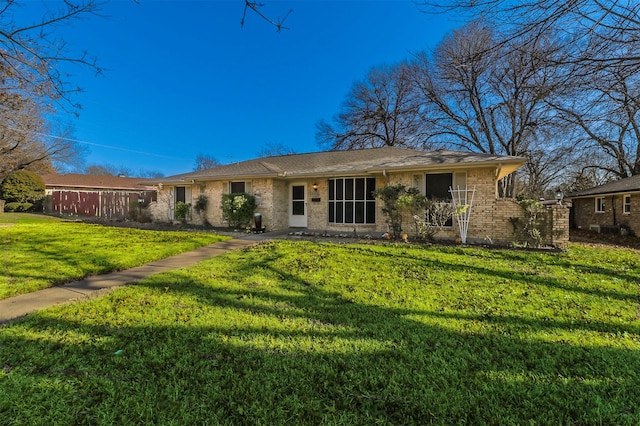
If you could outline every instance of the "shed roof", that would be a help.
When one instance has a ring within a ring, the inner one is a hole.
[[[46,187],[56,187],[92,189],[134,190],[132,191],[153,190],[151,179],[120,177],[122,176],[102,175],[68,174],[49,174],[42,176]]]
[[[633,176],[584,190],[568,194],[565,198],[575,198],[591,196],[612,194],[634,192],[640,191],[640,175]]]
[[[520,157],[442,150],[425,152],[418,150],[392,147],[356,150],[320,152],[267,157],[260,158],[219,166],[209,169],[157,179],[156,183],[176,183],[188,181],[202,181],[254,177],[302,177],[348,175],[367,173],[380,173],[384,171],[392,171],[446,168],[464,168],[486,166],[495,166],[500,168],[499,177],[505,176],[524,164],[525,159]]]

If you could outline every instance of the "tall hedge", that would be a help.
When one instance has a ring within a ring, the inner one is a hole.
[[[33,203],[42,199],[45,194],[45,184],[42,178],[36,173],[24,170],[19,170],[8,175],[2,182],[0,186],[0,197],[8,202],[29,203]]]

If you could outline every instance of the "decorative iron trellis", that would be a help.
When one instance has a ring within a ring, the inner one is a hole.
[[[471,211],[474,199],[476,189],[475,186],[471,189],[461,189],[458,185],[457,189],[449,188],[449,192],[451,193],[453,204],[455,210],[454,215],[456,218],[458,225],[462,244],[466,244]],[[470,194],[470,200],[469,197],[469,192]]]

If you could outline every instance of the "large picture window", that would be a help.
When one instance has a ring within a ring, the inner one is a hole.
[[[375,178],[339,178],[337,179],[329,179],[329,195],[328,199],[329,211],[329,222],[339,224],[375,224],[375,199],[373,192],[375,189]]]

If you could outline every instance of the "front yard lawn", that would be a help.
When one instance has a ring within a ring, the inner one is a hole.
[[[44,216],[35,215],[3,214],[0,218],[3,222],[0,226],[0,299],[34,291],[90,276],[129,268],[223,240],[229,238],[209,233],[156,231],[109,227],[73,222],[63,222]]]
[[[636,425],[640,423],[640,324],[638,320],[639,252],[621,249],[593,249],[573,244],[566,253],[543,253],[451,247],[424,247],[279,241],[213,258],[194,267],[156,275],[140,283],[116,290],[100,298],[45,310],[0,328],[0,419],[7,424],[348,424],[517,424]]]

